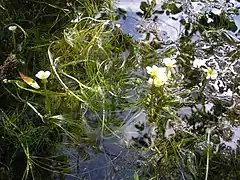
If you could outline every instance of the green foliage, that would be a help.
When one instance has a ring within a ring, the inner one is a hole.
[[[136,150],[150,155],[146,157],[143,165],[135,169],[133,179],[214,179],[216,174],[221,179],[233,179],[239,176],[239,145],[234,152],[220,143],[220,139],[231,140],[233,136],[223,124],[224,121],[239,122],[238,94],[239,78],[225,72],[218,71],[219,79],[227,83],[227,88],[232,90],[236,97],[232,97],[231,101],[222,99],[213,95],[214,79],[208,78],[208,69],[230,65],[238,61],[238,42],[227,30],[235,31],[237,27],[235,23],[229,16],[229,12],[235,12],[234,8],[217,15],[211,12],[205,12],[194,18],[182,2],[169,1],[157,6],[157,1],[141,1],[140,12],[135,13],[145,21],[150,20],[155,26],[158,22],[157,15],[171,16],[171,20],[177,20],[175,16],[184,11],[179,22],[184,28],[179,34],[179,39],[174,42],[161,39],[157,28],[153,30],[147,28],[141,32],[146,33],[146,37],[138,41],[134,40],[123,32],[123,28],[114,22],[122,17],[126,19],[127,11],[120,8],[116,14],[114,4],[112,0],[98,1],[91,0],[53,1],[31,1],[0,0],[0,65],[0,135],[1,139],[0,154],[0,178],[34,179],[55,179],[60,176],[71,175],[72,168],[68,158],[69,153],[61,153],[67,149],[85,152],[84,158],[88,159],[91,155],[89,148],[104,152],[105,156],[111,156],[105,151],[102,143],[105,139],[116,138],[121,139],[121,133],[129,124],[118,114],[130,111],[145,110],[148,122],[140,122],[134,126],[143,137],[139,138],[133,137],[129,147],[136,146]],[[224,55],[224,62],[218,62],[218,67],[210,58],[205,66],[193,67],[194,59],[206,59],[213,54],[217,58]],[[154,65],[161,67],[167,71],[159,77],[154,73],[146,75],[146,67]],[[37,79],[36,74],[40,70],[52,72],[50,76],[44,79]],[[181,116],[180,111],[187,106],[191,111],[191,115]],[[175,60],[171,68],[165,63],[166,57]],[[224,45],[228,45],[230,50],[226,49],[226,54],[218,55]],[[150,125],[153,130],[145,134],[146,123]],[[206,106],[211,102],[213,106],[210,113]],[[37,83],[40,88],[32,86],[33,82]],[[194,40],[196,33],[200,39]],[[209,17],[214,21],[209,23]],[[160,79],[160,84],[155,82]],[[11,30],[11,26],[17,29]]]

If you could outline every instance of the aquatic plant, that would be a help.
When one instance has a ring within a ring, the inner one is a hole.
[[[160,179],[203,179],[226,178],[233,179],[239,176],[239,146],[237,141],[235,149],[226,146],[235,136],[233,130],[239,123],[239,56],[237,35],[231,32],[237,30],[234,18],[239,5],[231,5],[232,2],[213,2],[209,3],[172,1],[144,1],[140,3],[139,12],[135,12],[138,25],[134,36],[126,32],[124,21],[129,17],[128,12],[120,8],[115,8],[114,1],[56,1],[52,3],[45,1],[22,1],[18,5],[15,0],[9,1],[1,0],[0,5],[1,24],[0,65],[1,94],[0,117],[0,137],[2,137],[0,151],[0,178],[35,179],[53,179],[62,177],[87,178],[94,174],[95,169],[85,168],[92,158],[102,154],[105,158],[103,169],[111,167],[103,177],[97,174],[99,179],[111,178]],[[126,137],[126,129],[133,125],[139,136]],[[112,152],[105,143],[110,141],[110,146],[125,146],[119,153]],[[145,120],[137,121],[139,114],[144,114]],[[170,22],[163,22],[164,17]],[[175,22],[180,28],[174,27]]]

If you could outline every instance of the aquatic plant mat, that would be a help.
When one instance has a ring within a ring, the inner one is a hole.
[[[239,12],[240,2],[236,0],[202,1],[154,0],[122,0],[118,1],[106,0],[27,0],[0,0],[0,139],[0,179],[8,180],[29,179],[85,179],[89,180],[116,179],[188,179],[238,179],[240,175],[240,153],[239,149],[240,131],[239,121],[240,117],[240,17]]]

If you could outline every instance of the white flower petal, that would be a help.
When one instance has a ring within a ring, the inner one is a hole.
[[[169,58],[165,58],[164,60],[163,58],[163,62],[167,67],[171,68],[174,67],[175,63],[176,65],[176,60],[174,59]]]
[[[206,79],[212,79],[212,80],[216,79],[218,75],[217,71],[212,69],[209,67],[205,70],[207,73]]]
[[[153,84],[153,79],[151,78],[149,78],[148,82],[149,84]]]
[[[46,80],[50,75],[50,71],[45,71]]]
[[[15,31],[17,28],[17,26],[13,25],[15,26],[10,26],[7,28],[11,31]]]
[[[50,72],[49,71],[45,71],[45,72],[42,70],[38,72],[35,76],[38,78],[44,80],[42,79],[46,79],[50,76]]]
[[[151,75],[151,77],[148,81],[149,84],[153,84],[154,86],[158,87],[166,83],[169,77],[170,77],[170,73],[168,73],[166,68],[164,67],[158,67],[155,65],[154,65],[151,67],[147,66],[146,69],[147,69],[147,73]]]
[[[152,70],[153,69],[149,66],[147,66],[146,69],[148,74],[151,74]]]

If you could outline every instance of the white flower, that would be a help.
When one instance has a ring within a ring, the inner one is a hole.
[[[8,79],[3,79],[3,83],[8,83],[9,82]]]
[[[159,87],[163,85],[164,83],[165,85],[168,79],[168,76],[167,78],[166,73],[164,76],[158,77],[155,79],[154,80],[154,85],[157,87]]]
[[[166,69],[161,67],[156,67],[158,66],[154,65],[151,67],[147,66],[146,69],[147,69],[147,73],[149,74],[154,78],[158,76],[162,76],[161,75],[166,73]]]
[[[158,72],[157,76],[153,77],[154,78],[149,78],[148,83],[153,85],[157,87],[159,87],[167,83],[169,77],[169,73],[168,75],[165,68],[159,68],[160,70]]]
[[[217,71],[212,69],[209,67],[206,69],[207,74],[206,79],[212,79],[212,80],[216,79],[218,75]]]
[[[176,62],[176,60],[174,59],[169,58],[165,58],[164,60],[163,58],[163,63],[170,69],[175,66]]]
[[[158,67],[155,65],[154,65],[151,67],[147,66],[146,69],[148,74],[149,74],[154,77],[155,76],[157,75],[158,71]]]
[[[157,77],[153,79],[154,78],[149,78],[148,83],[153,85],[157,87],[159,87],[165,84],[166,84],[166,83],[168,79],[169,78],[165,75],[163,76]]]
[[[15,31],[17,28],[17,26],[13,25],[15,26],[10,26],[7,28],[11,31]]]
[[[195,68],[199,68],[203,66],[204,68],[206,65],[206,60],[196,59],[193,61],[193,67]]]
[[[49,71],[45,71],[45,72],[42,70],[38,72],[35,76],[38,78],[44,80],[42,79],[46,79],[50,76],[50,72]]]
[[[118,24],[118,23],[114,25],[118,28],[122,27],[121,26],[121,24]]]
[[[168,79],[171,75],[170,72],[167,72],[167,69],[162,67],[158,67],[154,65],[151,67],[146,67],[147,71],[147,73],[151,75],[151,78],[147,81],[151,84],[157,87],[161,86],[166,83]]]

